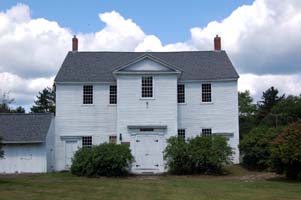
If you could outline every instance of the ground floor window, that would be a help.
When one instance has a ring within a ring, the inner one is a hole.
[[[178,137],[184,140],[185,140],[185,129],[178,129]]]
[[[203,129],[202,130],[202,136],[210,136],[212,133],[212,129],[210,128],[205,128]]]
[[[117,136],[109,136],[109,143],[114,144],[118,143],[117,142]]]
[[[91,148],[92,146],[92,136],[85,136],[83,137],[82,138],[82,147],[85,148]]]

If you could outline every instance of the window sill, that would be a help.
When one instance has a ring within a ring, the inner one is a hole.
[[[86,107],[95,106],[95,104],[81,104],[81,106],[85,107],[88,106]]]
[[[153,97],[140,97],[140,100],[155,100],[155,98]]]
[[[185,103],[176,103],[179,105],[187,105],[186,101]]]
[[[109,107],[116,107],[118,105],[116,104],[108,104]]]
[[[202,102],[199,104],[204,105],[211,105],[215,103],[211,102]]]

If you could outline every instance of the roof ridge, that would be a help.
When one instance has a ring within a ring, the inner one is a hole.
[[[0,113],[0,115],[51,115],[55,113],[53,113]]]
[[[150,53],[150,54],[153,53],[186,53],[203,52],[225,52],[225,50],[215,51],[217,50],[204,50],[200,51],[194,50],[196,51],[136,51],[138,52],[134,51],[69,51],[69,53],[77,54],[78,53],[141,53],[145,54]]]

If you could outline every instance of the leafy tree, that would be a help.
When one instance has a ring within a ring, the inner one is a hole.
[[[19,106],[16,108],[11,110],[12,113],[25,113],[25,109],[21,106]]]
[[[256,170],[263,170],[269,167],[270,165],[270,159],[271,151],[270,153],[271,145],[271,141],[281,132],[281,128],[274,128],[264,127],[263,126],[255,128],[241,140],[239,147],[241,152],[243,156],[243,164],[246,168]]]
[[[14,99],[9,98],[9,92],[4,92],[2,95],[2,96],[0,100],[0,113],[7,113],[11,112],[10,104],[14,102]]]
[[[240,116],[243,116],[254,115],[257,109],[255,104],[253,104],[253,98],[251,96],[249,91],[247,90],[243,92],[239,92],[239,112]]]
[[[243,92],[239,92],[239,123],[240,137],[241,139],[248,133],[256,126],[256,118],[257,108],[255,104],[253,104],[253,99],[250,95],[250,92],[247,90]]]
[[[33,102],[36,104],[31,107],[31,112],[36,113],[42,113],[55,112],[55,91],[52,89],[48,87],[39,92],[39,93],[37,96],[37,100]]]
[[[280,174],[285,174],[288,178],[292,179],[296,179],[301,172],[301,121],[299,121],[289,125],[288,127],[284,129],[282,133],[277,136],[272,145],[271,151],[272,161],[272,165],[276,172]]]
[[[9,92],[4,92],[2,95],[2,96],[0,100],[0,113],[25,113],[25,109],[23,107],[19,106],[15,109],[14,109],[10,106],[14,101],[15,100],[9,97]]]
[[[289,125],[287,124],[292,123],[298,121],[301,117],[301,97],[299,96],[292,96],[292,95],[287,97],[282,100],[272,108],[271,112],[267,115],[263,121],[266,125],[271,126],[277,127],[278,126]]]
[[[265,91],[262,96],[261,98],[262,100],[258,102],[258,106],[259,110],[258,115],[258,123],[259,123],[271,112],[272,108],[276,105],[282,100],[284,99],[285,95],[279,96],[278,95],[279,91],[272,86],[272,87]]]

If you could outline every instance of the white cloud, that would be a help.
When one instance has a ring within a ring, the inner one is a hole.
[[[242,91],[249,90],[251,94],[254,98],[256,101],[260,99],[263,91],[264,91],[273,86],[277,88],[281,94],[286,93],[284,94],[300,95],[301,93],[301,74],[287,75],[264,75],[246,74],[242,74],[238,82],[238,87],[239,91]]]
[[[15,100],[14,104],[21,105],[28,105],[32,104],[35,98],[35,97],[38,93],[38,91],[40,91],[46,87],[52,87],[53,83],[54,77],[32,78],[23,78],[15,74],[7,73],[8,72],[4,72],[0,74],[0,95],[5,92],[9,92],[10,98],[14,98]]]
[[[133,51],[138,44],[144,39],[145,35],[141,28],[130,19],[124,19],[120,14],[115,11],[107,12],[99,15],[100,20],[105,23],[105,27],[101,30],[95,33],[89,34],[81,34],[79,35],[81,48],[85,50],[104,50],[127,51]]]
[[[238,8],[222,21],[211,21],[207,26],[191,28],[191,37],[184,41],[163,45],[158,36],[146,34],[132,19],[126,19],[116,11],[99,14],[99,19],[105,26],[99,31],[91,33],[77,33],[79,40],[79,50],[86,51],[94,50],[133,51],[172,51],[195,50],[213,50],[213,37],[218,33],[222,38],[222,48],[226,49],[235,66],[241,74],[239,85],[239,90],[249,89],[256,98],[261,95],[262,91],[273,85],[285,93],[300,94],[301,62],[300,50],[301,46],[301,0],[255,0],[252,5],[245,5]],[[5,11],[0,12],[0,90],[11,90],[11,96],[21,103],[28,104],[32,101],[37,92],[46,86],[51,86],[53,78],[57,72],[66,54],[71,48],[71,39],[74,33],[68,28],[62,27],[56,22],[41,18],[32,18],[29,6],[22,4],[18,4]]]
[[[212,21],[205,27],[201,28],[197,27],[191,29],[192,43],[199,49],[203,50],[212,48],[212,38],[217,34],[222,35],[222,47],[227,50],[235,65],[241,73],[271,74],[291,73],[300,72],[301,57],[299,56],[301,47],[301,5],[299,0],[257,0],[251,5],[245,5],[238,8],[232,12],[232,14],[220,22]]]

